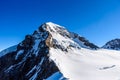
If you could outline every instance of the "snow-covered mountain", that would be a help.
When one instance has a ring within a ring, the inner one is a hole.
[[[114,39],[110,41],[105,44],[102,48],[115,50],[120,50],[120,39]]]
[[[89,41],[75,33],[71,32],[70,32],[63,27],[59,25],[50,22],[46,23],[45,23],[38,28],[34,33],[30,35],[26,35],[25,39],[15,47],[18,49],[11,50],[7,52],[8,53],[2,51],[1,55],[0,56],[0,80],[120,80],[120,51],[113,50],[101,49],[94,44],[89,42]]]

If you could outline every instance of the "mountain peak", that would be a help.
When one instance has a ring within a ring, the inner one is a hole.
[[[84,37],[80,36],[77,34],[69,31],[64,27],[57,24],[50,22],[48,22],[46,23],[42,25],[41,24],[40,30],[41,28],[45,30],[45,31],[49,31],[47,32],[52,36],[53,40],[56,40],[62,43],[59,44],[62,44],[69,43],[66,45],[71,44],[76,44],[73,46],[80,47],[91,49],[97,49],[98,47],[92,43],[91,43],[86,39]],[[64,42],[66,43],[63,43]]]
[[[45,24],[49,25],[51,27],[55,26],[58,27],[63,27],[55,23],[51,22],[46,22]]]
[[[120,50],[120,39],[116,38],[116,39],[111,40],[106,43],[102,48],[108,49],[119,50]]]
[[[15,80],[42,80],[47,78],[53,74],[57,72],[62,72],[61,68],[56,61],[57,58],[59,58],[60,55],[72,54],[76,54],[76,51],[78,55],[78,53],[82,48],[93,49],[98,49],[98,47],[92,43],[91,43],[83,37],[82,37],[75,33],[69,31],[63,27],[54,23],[50,22],[47,22],[40,26],[38,30],[37,30],[31,35],[26,35],[24,40],[20,43],[17,46],[17,50],[11,52],[5,53],[6,54],[0,57],[0,62],[2,66],[0,66],[0,79],[3,80],[10,80],[8,79]],[[59,53],[59,56],[58,55]]]
[[[61,30],[65,30],[65,28],[64,27],[59,25],[52,22],[47,22],[45,23],[39,27],[41,28],[42,26],[43,30],[47,31],[51,33],[51,32],[55,32],[56,33]]]

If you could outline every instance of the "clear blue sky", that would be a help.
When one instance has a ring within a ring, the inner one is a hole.
[[[120,0],[0,0],[0,50],[4,49],[10,46],[18,43],[24,39],[24,37],[26,34],[30,34],[42,24],[42,23],[51,21],[52,22],[59,24],[66,27],[69,31],[75,32],[85,37],[90,41],[98,45],[99,46],[101,46],[108,41],[115,38],[120,38]]]

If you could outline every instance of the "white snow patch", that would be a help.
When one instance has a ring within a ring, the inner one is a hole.
[[[50,22],[45,23],[51,27],[63,27],[64,29],[64,27],[57,24]]]
[[[64,75],[59,72],[57,72],[53,74],[53,75],[46,79],[44,80],[63,80],[64,77],[62,76]]]
[[[21,50],[17,52],[15,59],[17,60],[20,55],[24,53],[24,50]]]
[[[28,80],[36,80],[38,73],[36,73]]]
[[[36,68],[36,64],[26,75],[27,76],[33,72]]]
[[[36,41],[35,39],[35,45],[33,47],[34,52],[37,57],[39,51],[38,47],[41,40],[37,39]]]
[[[37,76],[41,69],[41,66],[44,60],[44,58],[42,58],[38,65],[33,68],[30,72],[34,69],[36,69],[36,73],[28,80],[36,80]]]
[[[68,38],[64,38],[66,37],[59,35],[61,34],[55,33],[51,33],[54,40],[55,38],[57,42],[56,44],[61,45],[64,49],[68,49],[69,46],[73,46],[75,48],[79,47],[80,49],[80,45],[75,42],[72,40]]]

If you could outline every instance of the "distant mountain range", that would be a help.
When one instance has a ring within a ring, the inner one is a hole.
[[[108,49],[119,50],[120,50],[120,39],[114,39],[110,41],[105,44],[102,48]]]
[[[26,35],[24,40],[17,45],[11,47],[0,52],[0,80],[120,80],[120,52],[120,39],[115,39],[108,42],[102,47],[101,48],[94,44],[90,42],[85,38],[75,33],[69,31],[63,27],[57,24],[51,22],[47,22],[47,23],[42,24],[38,29],[34,31],[34,33],[30,35]]]

